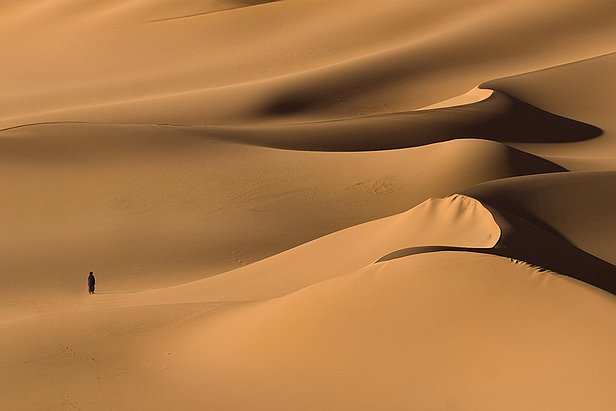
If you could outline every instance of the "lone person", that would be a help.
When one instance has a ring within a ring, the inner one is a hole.
[[[90,271],[88,278],[88,290],[89,294],[94,294],[95,292],[95,278],[92,271],[91,273]]]

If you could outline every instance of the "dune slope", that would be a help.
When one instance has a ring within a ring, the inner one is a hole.
[[[34,384],[43,388],[23,398],[7,397],[4,404],[13,408],[69,407],[96,408],[128,408],[239,409],[250,408],[289,409],[341,408],[346,409],[457,407],[463,409],[517,409],[536,405],[547,409],[610,408],[615,405],[611,386],[615,365],[609,353],[616,340],[612,321],[616,308],[612,295],[598,293],[583,284],[498,257],[455,252],[417,255],[379,264],[293,293],[285,297],[254,304],[224,305],[182,304],[85,311],[0,324],[3,332],[1,377],[5,388],[17,393]]]

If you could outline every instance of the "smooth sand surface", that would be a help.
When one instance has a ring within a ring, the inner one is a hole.
[[[616,7],[611,0],[384,1],[302,0],[272,1],[224,0],[0,0],[0,298],[0,408],[10,410],[582,410],[616,410],[616,124],[614,118],[616,87]],[[87,295],[87,272],[97,275],[96,295]]]

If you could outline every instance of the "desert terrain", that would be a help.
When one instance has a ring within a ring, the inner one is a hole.
[[[616,4],[613,0],[278,0],[0,0],[0,410],[615,410],[616,404]],[[96,275],[96,293],[88,294],[88,272]]]

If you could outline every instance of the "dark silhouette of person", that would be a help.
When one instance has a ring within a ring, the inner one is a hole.
[[[91,273],[90,271],[88,278],[88,288],[89,294],[94,294],[95,292],[95,278],[92,271]]]

